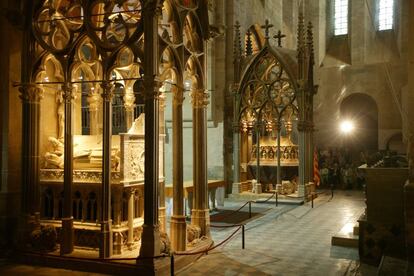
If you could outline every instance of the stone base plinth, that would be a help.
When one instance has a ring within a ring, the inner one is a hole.
[[[139,256],[144,258],[158,256],[160,253],[160,236],[159,227],[158,225],[154,225],[150,226],[144,224],[143,227],[143,231],[141,237],[141,245],[140,252]],[[137,261],[139,260],[138,258]]]
[[[174,251],[185,251],[186,249],[186,225],[187,227],[186,222],[185,216],[173,216],[175,215],[171,216],[170,229],[170,234],[171,246]]]
[[[232,194],[238,194],[242,192],[242,183],[233,183],[232,186]]]
[[[165,232],[166,232],[166,208],[164,207],[159,207],[159,211],[158,216],[160,225],[158,226],[160,227],[160,231]]]
[[[99,254],[100,258],[109,258],[112,256],[113,252],[113,246],[112,227],[112,222],[110,219],[109,221],[105,221],[101,222],[100,243],[100,247]]]
[[[71,218],[62,218],[62,224],[60,248],[60,252],[63,256],[63,254],[68,254],[73,252],[74,244],[74,234],[73,221],[73,217],[69,217]]]
[[[193,209],[192,212],[191,219],[191,223],[200,227],[201,231],[201,236],[205,236],[209,237],[210,235],[210,220],[209,209],[200,210],[196,209]]]

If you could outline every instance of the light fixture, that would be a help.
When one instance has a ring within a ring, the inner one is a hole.
[[[352,121],[348,120],[345,120],[340,123],[340,130],[342,133],[347,134],[351,133],[354,130],[355,126],[354,128],[354,123]]]

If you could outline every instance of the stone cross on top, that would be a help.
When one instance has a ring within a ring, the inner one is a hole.
[[[262,25],[261,28],[265,29],[265,39],[267,43],[269,39],[269,29],[273,27],[273,25],[269,23],[269,21],[267,18],[265,21],[265,25]]]
[[[281,30],[279,30],[277,34],[277,36],[276,34],[273,38],[277,39],[278,43],[278,47],[282,47],[282,39],[286,37],[286,35],[282,34]]]

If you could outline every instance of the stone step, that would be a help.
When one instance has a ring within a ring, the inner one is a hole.
[[[413,275],[406,272],[407,266],[407,261],[405,260],[400,259],[388,256],[383,256],[383,257],[379,266],[378,269],[377,275],[379,276],[398,275]]]
[[[331,241],[331,245],[347,247],[358,248],[358,235],[355,235],[355,231],[356,225],[355,223],[347,223],[338,233],[333,236],[332,237]]]

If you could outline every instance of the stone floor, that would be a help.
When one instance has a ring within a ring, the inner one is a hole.
[[[233,238],[186,268],[178,272],[177,275],[315,275],[376,275],[376,268],[358,264],[358,249],[331,246],[331,237],[342,228],[345,224],[356,220],[365,206],[363,194],[359,191],[337,191],[332,199],[329,192],[320,194],[316,201],[313,210],[309,203],[301,206],[279,204],[276,208],[275,202],[256,204],[252,204],[252,212],[261,212],[263,215],[248,221],[246,225],[245,240],[245,249],[241,250],[241,233],[236,234]],[[7,275],[99,275],[60,269],[11,264],[9,262],[0,260],[0,275]],[[212,235],[217,244],[226,239],[235,229],[211,228]],[[226,201],[224,208],[235,210],[244,203],[239,201]]]
[[[271,204],[267,205],[273,209],[266,211],[265,215],[253,221],[247,223],[245,236],[246,242],[244,251],[241,248],[241,234],[236,235],[228,243],[200,259],[196,263],[181,271],[178,275],[315,275],[376,275],[376,267],[359,266],[357,249],[331,246],[331,236],[340,230],[342,226],[349,222],[356,221],[365,206],[363,194],[359,191],[337,191],[332,199],[329,192],[320,195],[315,201],[313,210],[309,203],[298,207],[282,205],[276,208]],[[214,240],[218,243],[230,235],[234,229],[213,229],[212,234]]]

